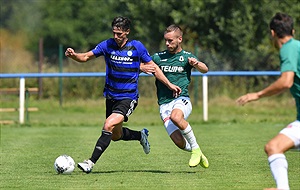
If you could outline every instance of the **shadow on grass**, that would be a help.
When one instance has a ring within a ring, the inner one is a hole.
[[[170,171],[154,170],[116,170],[114,171],[101,171],[91,172],[91,174],[103,174],[107,173],[105,174],[114,173],[187,173],[185,174],[192,173],[198,173],[195,171]]]

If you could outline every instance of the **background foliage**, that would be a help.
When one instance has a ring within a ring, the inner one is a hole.
[[[300,6],[298,0],[189,0],[118,0],[83,0],[79,1],[73,0],[0,0],[1,6],[1,62],[0,72],[38,72],[39,39],[44,39],[44,61],[43,72],[58,72],[58,47],[60,43],[65,48],[72,47],[77,51],[86,51],[94,48],[97,43],[111,37],[111,22],[115,16],[121,15],[129,17],[132,21],[130,38],[142,41],[148,49],[151,54],[164,49],[163,32],[165,27],[173,23],[180,25],[184,31],[184,49],[192,52],[208,65],[210,70],[278,70],[278,54],[269,43],[269,32],[268,25],[271,17],[277,12],[286,12],[294,18],[296,33],[295,38],[299,40],[300,32]],[[93,72],[104,71],[103,59],[97,60],[83,66],[64,57],[64,72],[86,71]],[[254,86],[274,79],[268,78],[254,77]],[[7,86],[13,86],[12,82],[3,82]],[[74,86],[73,82],[65,85]],[[12,38],[18,41],[12,43]],[[93,80],[90,85],[96,84]],[[232,82],[230,77],[228,82]]]

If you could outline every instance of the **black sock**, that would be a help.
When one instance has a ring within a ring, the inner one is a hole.
[[[102,130],[102,133],[100,137],[97,142],[91,157],[90,160],[94,163],[98,162],[97,161],[105,150],[109,145],[111,141],[112,135],[112,134],[113,133]]]
[[[122,140],[126,141],[133,140],[138,140],[138,142],[141,138],[141,133],[140,131],[136,131],[126,128],[123,127],[123,135],[121,139]]]

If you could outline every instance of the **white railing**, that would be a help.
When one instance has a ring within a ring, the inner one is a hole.
[[[24,124],[25,101],[25,78],[39,78],[72,77],[104,77],[106,72],[81,72],[79,73],[1,73],[0,76],[1,79],[6,78],[20,78],[19,107],[19,120],[20,124]],[[198,72],[192,72],[192,76],[202,76],[203,101],[203,120],[208,122],[208,76],[263,76],[280,75],[280,71],[210,71],[205,74]],[[152,76],[142,73],[141,73],[140,76]]]

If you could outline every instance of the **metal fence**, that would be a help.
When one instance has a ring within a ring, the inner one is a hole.
[[[105,77],[105,72],[80,72],[76,73],[1,73],[0,76],[1,79],[6,78],[20,78],[19,95],[19,120],[20,124],[24,124],[25,102],[25,78],[52,78],[75,77]],[[207,73],[203,74],[199,72],[192,72],[192,76],[201,76],[202,78],[203,101],[203,120],[206,121],[208,120],[208,77],[211,76],[269,76],[280,75],[280,71],[210,71]],[[142,73],[139,75],[142,77],[148,76],[152,76]]]

